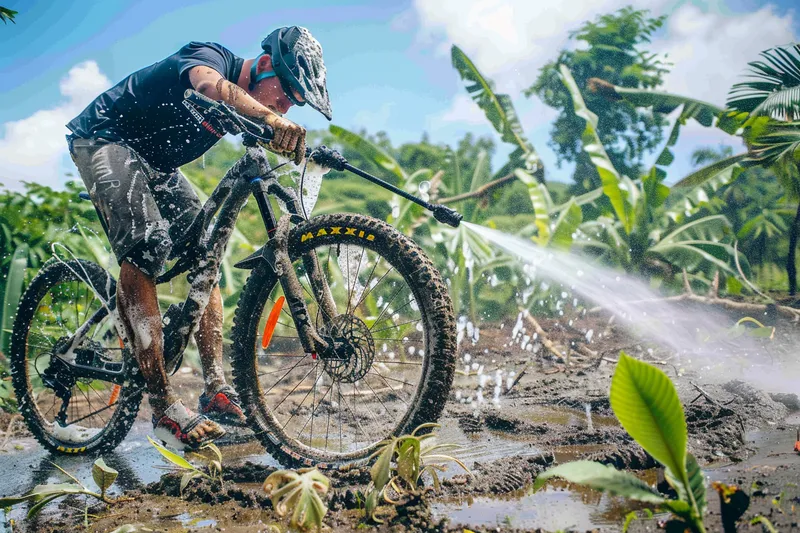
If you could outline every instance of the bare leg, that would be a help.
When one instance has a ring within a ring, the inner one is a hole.
[[[213,395],[223,387],[226,383],[223,370],[222,356],[223,346],[223,306],[219,286],[216,286],[211,293],[209,302],[201,318],[195,338],[200,356],[204,375],[206,395]]]
[[[158,306],[156,286],[153,279],[131,264],[125,261],[121,266],[120,277],[117,290],[117,307],[133,351],[147,386],[150,405],[156,418],[161,418],[168,407],[178,400],[170,384],[165,371],[163,355],[163,336],[160,311]],[[217,425],[210,421],[204,421],[196,426],[189,434],[190,439],[201,440],[206,434],[217,430]]]

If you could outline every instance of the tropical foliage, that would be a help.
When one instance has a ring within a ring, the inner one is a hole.
[[[334,146],[353,164],[423,198],[455,207],[467,220],[530,239],[538,245],[583,254],[589,259],[642,276],[669,290],[679,287],[677,274],[685,271],[694,284],[709,285],[717,273],[723,275],[722,290],[737,295],[746,290],[739,270],[765,289],[794,288],[794,251],[800,225],[798,163],[800,156],[800,129],[796,112],[800,55],[797,45],[767,50],[751,66],[753,78],[732,87],[727,108],[692,98],[658,91],[668,65],[646,50],[649,38],[664,22],[642,11],[624,9],[586,23],[571,35],[574,42],[543,68],[535,84],[526,92],[559,111],[550,140],[562,162],[576,162],[579,179],[573,186],[556,179],[556,168],[545,168],[508,94],[495,92],[495,83],[457,45],[452,48],[453,79],[462,79],[467,94],[484,113],[497,138],[465,136],[451,147],[426,137],[396,146],[385,132],[350,131],[339,126],[309,133],[309,144]],[[331,171],[326,177],[313,215],[341,211],[365,213],[389,222],[424,246],[448,284],[461,322],[501,321],[533,301],[546,303],[536,313],[556,312],[557,290],[533,282],[526,271],[473,232],[441,226],[415,204],[353,176]],[[112,269],[117,268],[91,202],[77,200],[83,184],[69,181],[61,191],[27,183],[22,191],[0,191],[0,287],[4,296],[0,319],[0,350],[5,350],[19,292],[50,255],[89,257]],[[221,282],[228,326],[247,273],[231,266],[261,246],[267,236],[254,201],[244,207],[224,263]],[[686,177],[669,172],[683,125],[692,122],[723,130],[747,146],[741,151],[699,150],[696,170]],[[181,168],[203,198],[242,153],[242,147],[223,140],[202,158]],[[7,380],[5,357],[0,355],[0,407],[14,409]],[[164,306],[183,300],[186,283],[180,279],[160,294]],[[653,167],[643,168],[643,157],[658,150]]]
[[[661,85],[669,67],[662,59],[646,50],[650,37],[663,25],[664,17],[651,18],[646,10],[635,10],[629,7],[585,23],[571,34],[574,44],[558,53],[558,57],[544,66],[534,84],[525,91],[528,96],[537,95],[544,104],[557,110],[558,114],[551,131],[550,145],[555,151],[560,162],[575,162],[576,166],[573,175],[577,192],[585,192],[600,186],[599,177],[582,147],[581,134],[584,128],[581,119],[574,112],[572,97],[561,82],[560,69],[563,66],[569,69],[580,87],[585,87],[591,78],[601,78],[620,87],[644,89],[654,89]],[[598,118],[597,135],[604,146],[613,165],[621,174],[633,177],[640,175],[643,156],[657,148],[662,141],[666,120],[663,112],[644,110],[630,104],[612,105],[598,94],[586,94],[586,105]]]
[[[676,187],[684,189],[683,194],[691,194],[687,190],[710,185],[713,189],[736,180],[744,169],[759,167],[770,170],[777,178],[783,189],[787,201],[798,205],[794,219],[788,229],[789,245],[785,261],[789,293],[795,295],[797,288],[797,279],[795,250],[800,236],[800,141],[800,123],[795,122],[797,109],[800,105],[800,45],[795,44],[791,46],[778,47],[761,52],[763,60],[749,63],[751,79],[735,84],[730,90],[726,109],[688,97],[637,89],[629,89],[610,85],[600,80],[593,80],[591,88],[611,99],[642,107],[668,111],[681,107],[682,111],[675,124],[692,117],[704,126],[715,126],[742,139],[748,152],[729,156],[696,171],[679,181]],[[689,211],[705,203],[701,202],[688,202]]]

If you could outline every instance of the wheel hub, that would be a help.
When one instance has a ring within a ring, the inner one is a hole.
[[[331,348],[321,355],[326,372],[333,378],[341,382],[354,383],[361,379],[367,374],[373,363],[375,354],[373,338],[366,324],[360,319],[352,315],[346,314],[335,317],[327,329],[323,329],[321,333]]]

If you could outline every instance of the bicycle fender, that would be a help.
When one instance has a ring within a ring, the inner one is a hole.
[[[266,245],[261,248],[246,258],[238,262],[233,266],[236,268],[250,270],[254,269],[259,265],[261,261],[266,261],[274,273],[276,270],[276,262],[274,250],[271,246]]]

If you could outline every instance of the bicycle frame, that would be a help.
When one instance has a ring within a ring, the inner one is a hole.
[[[199,212],[185,237],[175,245],[179,253],[179,259],[173,267],[156,279],[156,284],[162,284],[187,271],[190,288],[186,301],[179,305],[171,305],[164,317],[163,330],[165,366],[169,369],[177,365],[191,335],[196,329],[208,303],[212,290],[219,280],[223,258],[240,212],[251,194],[255,197],[263,221],[267,230],[268,242],[252,255],[237,263],[235,267],[243,269],[254,269],[264,260],[279,277],[290,312],[295,322],[304,351],[311,354],[324,354],[329,346],[316,330],[309,319],[302,286],[297,278],[288,251],[288,233],[291,222],[301,222],[299,198],[293,189],[280,185],[263,149],[256,146],[248,146],[245,153],[225,174]],[[310,285],[326,319],[336,316],[335,306],[316,255],[312,254],[303,257],[304,265],[309,276]],[[123,384],[125,379],[124,371],[75,364],[74,358],[60,357],[77,375]],[[91,316],[65,344],[68,348],[67,353],[81,344],[86,333],[110,312],[115,312],[115,300]],[[273,194],[286,205],[288,213],[277,222],[268,198]],[[205,232],[218,212],[212,231]],[[123,328],[117,327],[121,338],[125,338]]]

